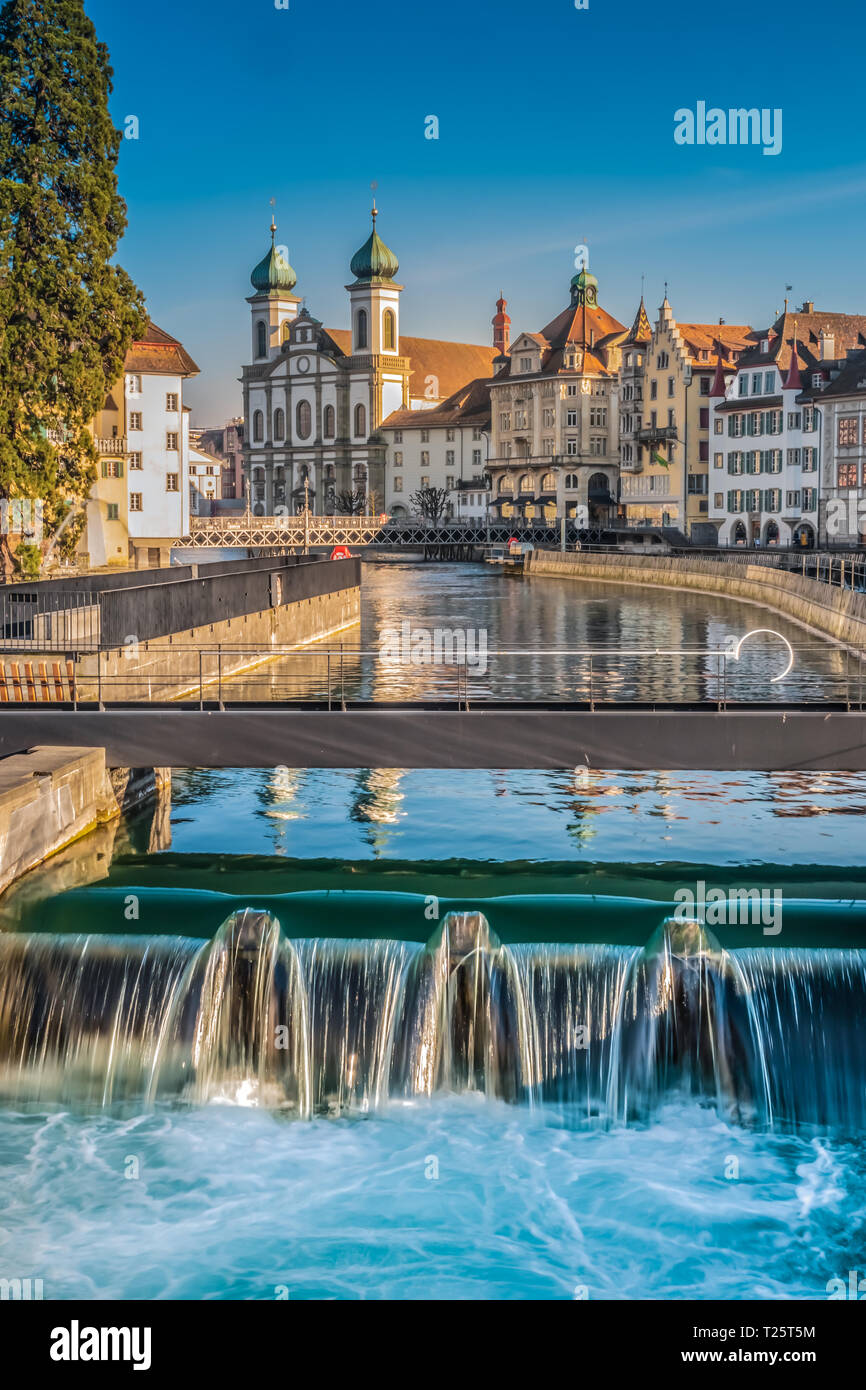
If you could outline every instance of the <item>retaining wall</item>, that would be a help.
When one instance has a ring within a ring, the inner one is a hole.
[[[759,604],[825,636],[857,650],[866,649],[866,596],[764,565],[725,560],[624,554],[580,553],[536,550],[528,556],[525,573],[531,576],[554,576],[575,580],[588,580],[709,593]]]

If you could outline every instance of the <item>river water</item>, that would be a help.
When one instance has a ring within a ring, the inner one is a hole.
[[[572,1103],[517,1104],[459,1085],[297,1121],[265,1103],[242,1076],[203,1101],[115,1107],[109,1098],[79,1106],[67,1094],[0,1105],[0,1277],[42,1277],[46,1298],[825,1298],[830,1281],[866,1264],[866,1161],[857,1127],[738,1115],[674,1083],[646,1115],[597,1124]],[[783,881],[796,898],[864,898],[861,848],[866,779],[843,774],[603,773],[546,772],[300,771],[286,768],[178,771],[162,820],[107,829],[31,875],[6,901],[7,930],[136,933],[143,939],[213,935],[225,914],[217,891],[239,902],[335,887],[424,894],[535,894],[622,894],[668,901],[675,886],[705,874],[747,884]],[[838,694],[846,663],[840,651],[751,606],[701,596],[545,579],[527,582],[468,565],[365,565],[362,626],[344,637],[370,654],[346,662],[350,693],[384,700],[449,694],[451,673],[432,666],[383,665],[375,656],[384,632],[402,625],[483,630],[490,648],[525,652],[473,676],[476,691],[539,698],[585,693],[585,676],[571,660],[537,653],[603,644],[677,651],[676,656],[618,658],[615,688],[628,698],[677,698],[682,689],[714,694],[715,650],[755,627],[772,627],[795,647],[795,665],[783,688],[769,685],[785,654],[777,639],[753,640],[727,672],[730,698],[815,698]],[[803,951],[781,954],[779,1005],[802,1017],[821,943],[818,914]],[[342,1084],[357,1065],[357,1053],[320,1039]],[[782,1027],[767,1055],[780,1084],[786,1080],[789,1030]],[[324,936],[353,935],[335,898]],[[865,1018],[842,1019],[837,1041],[843,1068],[848,1032],[862,1034]],[[803,1078],[803,1094],[813,1098],[821,1067]],[[528,934],[545,941],[542,904]],[[278,694],[284,671],[258,675]],[[130,893],[141,915],[127,921]],[[39,1053],[39,1030],[23,1041]],[[423,941],[431,924],[405,935]],[[321,671],[307,667],[307,692]]]
[[[323,698],[329,685],[334,698],[388,701],[458,697],[458,675],[453,660],[413,661],[413,650],[424,656],[424,634],[428,634],[434,657],[436,630],[465,633],[470,656],[482,650],[483,660],[469,660],[459,676],[459,691],[474,699],[691,701],[702,700],[799,701],[843,698],[846,688],[859,697],[860,667],[845,652],[786,619],[748,603],[692,593],[545,577],[509,576],[493,565],[399,563],[364,564],[361,625],[291,656],[225,682],[232,699]],[[760,627],[773,629],[748,640],[736,661],[721,655],[729,643]],[[789,653],[781,636],[794,648],[793,667],[784,681],[773,681],[788,665]]]

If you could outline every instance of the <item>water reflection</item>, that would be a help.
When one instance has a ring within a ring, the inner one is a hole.
[[[458,770],[352,769],[175,771],[173,846],[179,853],[283,853],[295,858],[473,858],[492,862],[580,858],[591,852],[593,859],[692,859],[706,862],[859,863],[862,843],[856,818],[866,815],[866,775],[837,772],[602,772],[585,766],[559,770]]]
[[[341,643],[315,645],[226,682],[228,699],[324,699],[330,691],[332,704],[355,700],[402,701],[429,698],[456,699],[462,690],[470,698],[668,701],[719,699],[772,701],[843,699],[848,687],[856,699],[860,688],[855,661],[842,650],[756,605],[708,595],[542,577],[507,579],[490,567],[468,564],[364,565],[361,624]],[[398,632],[407,620],[414,630],[462,630],[485,634],[489,656],[486,670],[467,664],[458,676],[455,664],[423,665],[383,663],[378,654],[383,632]],[[787,653],[777,639],[763,636],[747,643],[736,661],[721,656],[730,639],[766,626],[782,634],[796,650],[795,668],[782,683],[770,683],[784,667]]]

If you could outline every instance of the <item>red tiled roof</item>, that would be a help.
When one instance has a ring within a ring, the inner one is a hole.
[[[438,391],[432,399],[441,399],[449,397],[472,379],[485,375],[492,375],[492,363],[498,351],[492,344],[488,346],[414,337],[400,334],[400,355],[410,359],[410,394],[416,398],[425,395],[427,379],[433,376],[438,383]],[[351,332],[347,330],[327,329],[327,334],[346,357],[352,354]]]
[[[146,374],[189,376],[198,374],[200,369],[179,341],[150,321],[144,337],[133,342],[125,356],[124,371]]]
[[[389,428],[425,428],[458,425],[489,426],[491,414],[490,405],[490,387],[495,378],[486,376],[469,382],[436,407],[429,409],[393,411],[382,424]]]

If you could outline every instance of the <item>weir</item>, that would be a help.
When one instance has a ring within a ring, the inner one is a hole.
[[[807,1124],[857,1130],[866,1126],[866,1057],[858,1038],[866,1012],[866,950],[756,948],[725,950],[699,922],[666,920],[643,946],[501,944],[481,912],[449,913],[426,944],[393,940],[289,939],[272,913],[249,908],[232,913],[209,942],[181,938],[33,935],[0,935],[0,1100],[86,1108],[219,1101],[262,1106],[294,1116],[364,1113],[438,1092],[478,1092],[517,1104],[565,1106],[578,1123],[599,1125],[646,1120],[666,1096],[684,1091],[714,1106],[727,1119],[770,1128]]]

